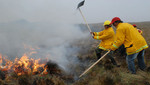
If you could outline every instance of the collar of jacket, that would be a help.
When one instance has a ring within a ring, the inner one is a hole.
[[[107,30],[113,27],[109,27],[109,28],[104,29]]]
[[[120,23],[115,27],[118,28],[120,24],[123,24],[121,23]]]

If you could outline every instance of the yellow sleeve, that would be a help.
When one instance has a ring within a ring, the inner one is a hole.
[[[101,40],[109,38],[113,36],[113,33],[112,32],[108,32],[100,36],[94,36],[94,39]]]
[[[103,33],[103,31],[99,32],[94,32],[94,35],[97,36],[101,36]]]
[[[123,43],[125,39],[125,35],[123,29],[118,29],[117,27],[116,33],[116,37],[114,42],[111,48],[111,50],[115,50],[119,48]]]

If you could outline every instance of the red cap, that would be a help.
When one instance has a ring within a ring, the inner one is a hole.
[[[133,25],[134,27],[138,27],[134,24]]]
[[[116,21],[120,21],[122,20],[118,17],[114,17],[111,22],[110,25],[114,23]]]
[[[139,28],[138,31],[140,34],[142,32]]]

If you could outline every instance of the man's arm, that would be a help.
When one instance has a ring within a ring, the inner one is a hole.
[[[112,32],[108,32],[105,34],[103,34],[99,36],[94,36],[94,39],[100,40],[105,39],[107,39],[113,36],[113,33]]]
[[[111,49],[112,51],[113,49],[113,51],[117,49],[124,43],[125,37],[125,32],[124,34],[123,29],[119,29],[117,28],[116,32],[116,36],[115,41],[114,41],[112,46]]]

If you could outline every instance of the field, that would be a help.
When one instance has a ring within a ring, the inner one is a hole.
[[[0,71],[0,85],[150,85],[150,48],[146,49],[145,56],[145,60],[147,67],[148,68],[144,71],[142,71],[138,68],[137,63],[137,59],[135,62],[137,73],[138,74],[131,74],[128,72],[125,56],[120,56],[120,55],[117,50],[113,53],[114,57],[117,62],[117,63],[121,65],[120,67],[113,66],[109,60],[105,58],[101,61],[95,66],[86,74],[80,78],[79,79],[79,75],[96,61],[97,59],[95,52],[95,49],[100,42],[99,40],[95,40],[89,35],[88,34],[87,38],[79,40],[75,42],[72,42],[72,46],[79,48],[80,50],[77,57],[79,63],[75,65],[68,65],[68,68],[72,69],[72,72],[68,73],[65,72],[54,63],[50,61],[45,65],[47,68],[47,73],[43,74],[44,73],[37,73],[36,75],[32,73],[33,74],[23,73],[26,75],[17,75],[16,73],[12,73],[10,74],[3,70]],[[132,24],[136,24],[143,32],[143,35],[149,45],[150,45],[150,22],[132,22]],[[102,24],[96,23],[98,24],[90,24],[90,28],[91,27],[93,31],[99,31],[103,29],[103,28]],[[81,24],[79,25],[84,32],[87,33],[88,31],[84,24]]]

